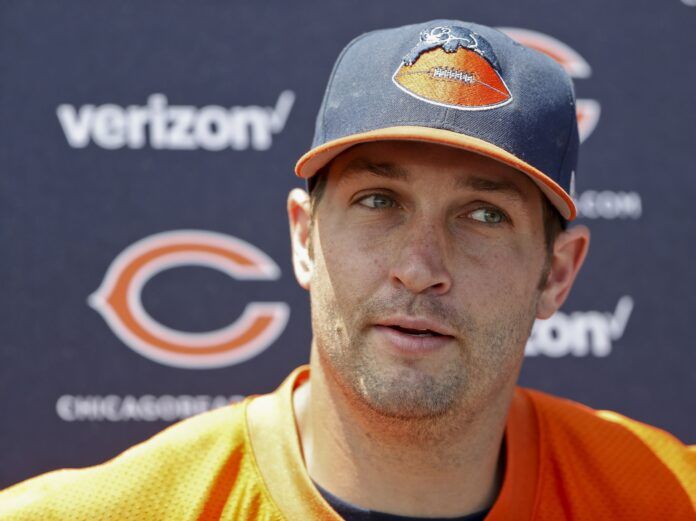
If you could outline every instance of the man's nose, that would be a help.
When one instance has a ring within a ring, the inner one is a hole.
[[[404,235],[396,251],[390,271],[390,277],[392,284],[404,287],[414,294],[427,293],[440,295],[448,292],[452,284],[452,280],[446,257],[446,239],[443,232],[435,225],[426,223],[421,220],[404,230]]]

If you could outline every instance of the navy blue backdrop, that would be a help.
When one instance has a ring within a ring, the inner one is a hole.
[[[0,487],[54,468],[94,464],[155,433],[170,422],[247,395],[272,390],[291,369],[307,360],[310,337],[307,297],[292,276],[285,210],[286,193],[300,183],[291,173],[296,159],[308,148],[323,90],[337,53],[354,36],[371,29],[445,17],[476,21],[497,27],[560,61],[576,81],[582,141],[577,189],[580,222],[590,226],[593,236],[589,259],[567,304],[553,319],[535,325],[521,383],[616,411],[669,430],[686,442],[696,443],[696,354],[690,326],[694,309],[694,222],[696,131],[696,2],[685,0],[614,2],[587,0],[571,3],[550,0],[482,2],[440,1],[320,2],[41,2],[24,0],[0,4],[0,354]]]

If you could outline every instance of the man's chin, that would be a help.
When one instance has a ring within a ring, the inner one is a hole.
[[[362,372],[355,381],[357,385],[355,389],[360,400],[373,412],[386,418],[408,420],[435,418],[444,416],[456,406],[461,390],[461,378],[455,374],[438,375],[434,376],[412,366],[410,367],[394,367]]]

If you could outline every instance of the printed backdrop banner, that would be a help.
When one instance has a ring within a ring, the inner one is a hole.
[[[553,318],[537,323],[528,344],[521,383],[602,408],[612,409],[669,430],[686,442],[696,443],[696,361],[691,320],[696,307],[692,202],[696,197],[696,7],[691,0],[613,2],[584,0],[570,4],[551,0],[483,2],[440,1],[320,2],[41,2],[25,0],[0,5],[0,231],[2,242],[0,257],[0,488],[49,469],[97,464],[181,418],[254,394],[272,391],[292,368],[307,361],[311,336],[307,296],[292,276],[285,202],[288,191],[303,184],[292,175],[293,164],[311,143],[315,116],[335,58],[350,38],[369,30],[445,17],[476,21],[496,27],[559,61],[575,80],[582,145],[576,192],[581,222],[592,229],[591,253],[569,300]]]

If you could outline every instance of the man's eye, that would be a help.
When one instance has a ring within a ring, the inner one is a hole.
[[[391,198],[387,196],[379,194],[373,194],[363,198],[358,201],[358,203],[369,208],[378,209],[388,208],[392,208],[396,206],[395,201]]]
[[[506,217],[504,213],[498,210],[490,208],[480,208],[470,213],[469,216],[475,220],[485,223],[492,224],[496,224],[505,221]]]

